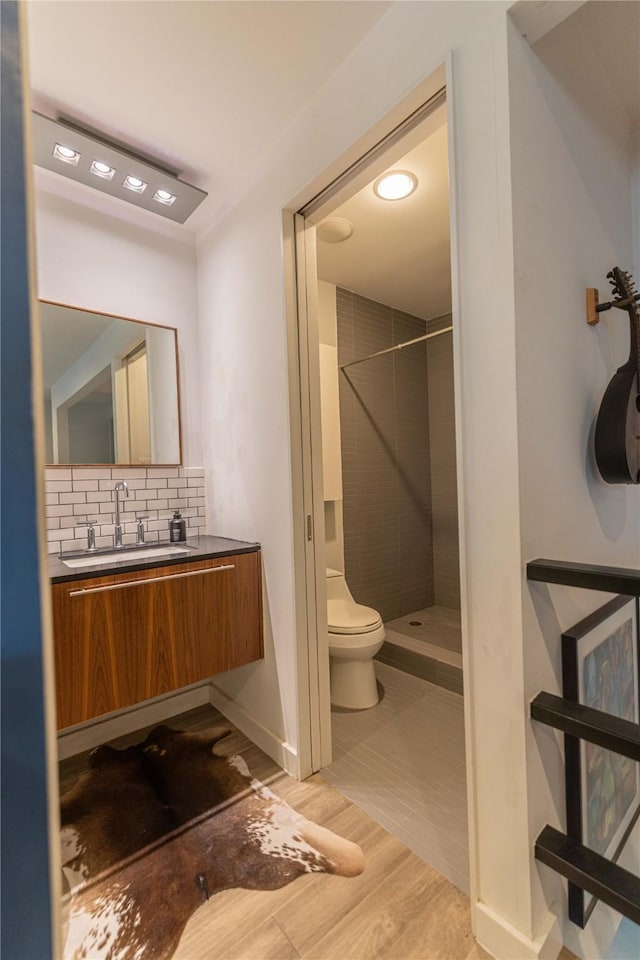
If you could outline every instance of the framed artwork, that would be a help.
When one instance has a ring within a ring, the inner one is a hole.
[[[638,597],[618,596],[601,607],[562,635],[563,694],[565,698],[636,723],[640,722],[640,657]],[[567,835],[615,863],[640,813],[640,763],[588,742],[565,734]],[[583,928],[597,901],[574,884],[569,883],[569,918]]]

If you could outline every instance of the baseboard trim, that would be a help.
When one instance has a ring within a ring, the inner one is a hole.
[[[189,710],[210,702],[209,693],[209,681],[203,684],[127,708],[97,720],[73,727],[69,731],[58,734],[58,759],[63,760],[91,749],[114,738],[132,733],[139,729],[164,721]]]
[[[217,709],[249,739],[288,773],[296,779],[300,779],[300,766],[297,751],[290,745],[281,739],[272,731],[264,726],[212,682],[209,687],[210,704]]]
[[[474,934],[480,945],[498,960],[512,960],[516,957],[520,960],[556,960],[562,948],[562,937],[558,918],[548,911],[539,927],[535,939],[529,939],[482,902],[477,902],[474,906]]]

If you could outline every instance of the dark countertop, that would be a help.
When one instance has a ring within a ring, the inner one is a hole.
[[[60,583],[95,577],[101,577],[125,572],[129,570],[142,570],[228,556],[245,553],[257,552],[260,548],[260,544],[213,536],[201,536],[187,539],[185,544],[173,544],[148,542],[148,547],[170,546],[185,546],[190,548],[188,555],[162,556],[154,556],[143,559],[128,558],[126,551],[116,560],[109,558],[102,564],[71,568],[66,566],[58,555],[49,555],[49,573],[52,583]]]

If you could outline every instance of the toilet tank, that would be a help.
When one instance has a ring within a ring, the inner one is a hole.
[[[327,600],[349,599],[353,600],[347,585],[344,574],[340,571],[330,568],[326,568],[326,580]]]

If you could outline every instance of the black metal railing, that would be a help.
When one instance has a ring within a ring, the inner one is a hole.
[[[568,835],[548,825],[541,832],[535,842],[535,858],[569,879],[569,918],[583,928],[589,915],[584,910],[583,891],[602,901],[640,925],[640,878],[582,844],[581,837]],[[530,718],[563,732],[565,736],[565,765],[568,753],[575,753],[579,741],[584,740],[640,762],[640,724],[607,713],[579,703],[564,690],[562,698],[544,691],[539,693],[530,704]],[[640,597],[640,570],[542,559],[529,561],[526,568],[528,580],[563,585],[636,597]],[[576,797],[566,796],[567,810],[576,808]]]

